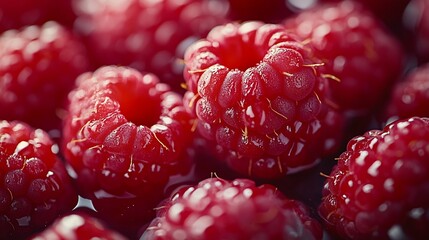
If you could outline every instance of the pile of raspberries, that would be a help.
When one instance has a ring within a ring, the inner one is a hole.
[[[269,0],[28,0],[12,1],[0,0],[0,239],[33,240],[69,240],[92,239],[119,240],[246,240],[429,239],[429,0]]]

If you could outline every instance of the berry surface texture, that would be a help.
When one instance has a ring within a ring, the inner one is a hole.
[[[18,0],[0,0],[0,240],[320,240],[429,240],[429,0]]]

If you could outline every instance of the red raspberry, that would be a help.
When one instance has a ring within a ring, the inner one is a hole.
[[[19,30],[10,30],[0,35],[0,110],[0,119],[25,121],[34,127],[38,127],[48,130],[59,128],[61,121],[58,114],[63,107],[68,93],[73,87],[77,76],[88,69],[87,61],[83,45],[66,29],[55,22],[49,22],[41,26],[29,26]]]
[[[411,117],[416,116],[425,117],[429,117],[429,62],[428,64],[420,66],[416,68],[406,75],[403,81],[397,83],[392,92],[392,95],[388,103],[387,108],[386,118],[397,118],[402,119]]]
[[[22,239],[50,224],[61,214],[72,209],[77,204],[77,197],[76,193],[72,187],[70,179],[62,162],[57,156],[58,146],[53,144],[47,133],[40,129],[34,129],[22,122],[16,121],[9,122],[4,120],[0,124],[0,239]]]
[[[168,83],[176,89],[180,89],[180,85],[183,81],[181,76],[183,68],[183,50],[194,40],[206,35],[211,28],[226,21],[226,14],[227,8],[222,1],[206,0],[163,0],[159,1],[145,0],[118,0],[114,1],[96,0],[76,0],[76,9],[78,17],[76,24],[76,28],[85,38],[92,60],[97,67],[104,65],[126,65],[144,71],[154,73],[164,82]]]
[[[116,232],[105,227],[104,224],[97,219],[85,213],[78,212],[69,214],[58,219],[50,226],[40,233],[31,237],[29,240],[50,240],[54,239],[63,240],[75,240],[92,239],[115,240],[126,240],[126,238],[120,234]]]
[[[320,158],[330,137],[327,130],[334,126],[340,129],[340,118],[331,117],[338,114],[328,105],[327,94],[329,89],[327,75],[318,71],[321,61],[312,57],[309,47],[304,45],[280,25],[262,23],[253,21],[240,24],[232,23],[216,27],[208,34],[207,39],[202,39],[189,47],[185,55],[185,64],[184,75],[188,88],[185,98],[191,110],[198,119],[198,130],[205,139],[212,141],[209,145],[213,148],[219,160],[223,160],[234,170],[251,177],[273,178],[304,169],[316,164]]]
[[[378,107],[386,97],[392,84],[402,72],[403,54],[400,44],[380,23],[376,18],[357,3],[352,1],[346,1],[335,5],[322,5],[317,8],[305,11],[294,17],[285,21],[285,26],[298,34],[301,38],[308,39],[314,48],[315,54],[326,62],[326,71],[337,77],[339,81],[332,85],[333,98],[342,110],[354,115],[365,115]]]
[[[159,208],[158,215],[149,226],[141,238],[145,240],[156,239],[190,239],[194,240],[231,239],[241,240],[254,239],[322,239],[322,230],[318,222],[310,217],[306,207],[300,202],[286,198],[273,186],[268,184],[257,186],[253,181],[246,179],[238,179],[231,181],[215,178],[210,178],[200,182],[195,187],[183,187]]]
[[[180,182],[179,176],[184,175],[190,172],[192,162],[189,153],[192,139],[191,124],[191,117],[182,105],[182,99],[180,95],[171,91],[167,84],[161,83],[155,75],[149,74],[143,74],[131,68],[123,67],[106,66],[98,69],[93,73],[87,73],[80,76],[77,81],[78,86],[69,95],[70,104],[64,126],[63,151],[67,161],[76,173],[77,183],[84,197],[92,199],[96,210],[105,215],[113,215],[110,220],[130,226],[136,226],[140,227],[143,221],[150,217],[153,209],[163,197],[168,181],[174,178],[176,182]]]
[[[327,179],[323,194],[323,200],[319,208],[319,212],[324,221],[327,228],[343,238],[350,239],[428,239],[429,211],[429,118],[421,118],[415,117],[394,122],[381,130],[373,130],[354,138],[348,143],[347,150],[340,155],[337,166],[333,170]]]

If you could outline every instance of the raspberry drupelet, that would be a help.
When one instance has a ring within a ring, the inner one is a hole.
[[[185,176],[190,172],[193,164],[191,144],[193,139],[191,130],[192,118],[182,105],[182,96],[170,90],[169,86],[160,82],[155,75],[147,73],[141,73],[134,69],[126,67],[106,66],[93,72],[82,74],[77,81],[77,86],[69,96],[70,103],[64,125],[64,133],[62,149],[67,161],[75,172],[78,187],[84,197],[91,199],[97,211],[103,215],[115,215],[109,219],[119,223],[140,226],[149,218],[154,207],[162,197],[170,179],[174,176],[176,184],[180,183],[180,176]]]
[[[206,39],[202,39],[189,47],[185,54],[185,64],[184,75],[188,90],[184,97],[191,112],[195,114],[197,121],[196,127],[201,136],[208,141],[208,147],[212,149],[217,158],[239,173],[258,178],[275,178],[316,165],[327,148],[328,141],[331,148],[338,142],[337,137],[327,136],[335,130],[340,132],[342,119],[333,108],[329,100],[329,80],[334,76],[318,71],[323,62],[312,56],[311,49],[280,25],[251,21],[240,24],[232,23],[216,27],[208,35]]]
[[[310,41],[315,55],[324,60],[326,70],[337,77],[340,80],[332,85],[332,94],[341,111],[352,117],[367,116],[381,107],[395,81],[401,76],[403,70],[404,56],[403,50],[398,40],[382,25],[380,21],[358,2],[350,1],[344,1],[337,4],[320,5],[312,9],[304,11],[296,16],[285,20],[284,25],[299,36]]]
[[[196,240],[210,240],[225,239],[246,240],[269,239],[277,240],[304,239],[313,240],[322,239],[322,229],[319,223],[309,215],[308,209],[301,202],[287,198],[273,186],[268,184],[256,186],[255,182],[247,179],[236,179],[231,181],[218,178],[209,178],[201,181],[196,186],[184,187],[179,190],[163,203],[158,209],[157,215],[140,239],[145,240],[181,239]]]
[[[56,22],[48,22],[41,26],[33,25],[17,30],[11,30],[4,32],[0,35],[0,110],[0,119],[9,120],[21,120],[37,128],[41,128],[47,131],[60,128],[61,123],[60,114],[64,107],[68,92],[73,88],[76,77],[89,69],[85,48],[72,32]]]
[[[350,140],[346,151],[339,156],[338,163],[334,168],[327,179],[323,192],[323,200],[319,207],[319,212],[324,222],[326,229],[343,239],[428,239],[429,213],[429,118],[413,117],[393,122],[381,130],[372,130]]]
[[[56,218],[62,214],[72,210],[76,205],[78,197],[63,163],[57,156],[58,150],[58,146],[54,144],[46,132],[40,129],[34,129],[25,123],[18,121],[8,121],[2,120],[0,126],[0,239],[25,239],[30,235],[41,230],[53,222]]]

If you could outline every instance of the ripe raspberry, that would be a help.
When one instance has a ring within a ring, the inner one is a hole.
[[[25,123],[17,121],[10,122],[3,120],[0,124],[0,239],[22,239],[50,224],[57,217],[61,214],[72,209],[77,204],[77,197],[76,193],[73,189],[68,175],[62,162],[57,156],[58,147],[52,142],[47,133],[39,129],[35,130]]]
[[[226,21],[226,14],[227,8],[223,1],[205,0],[163,0],[159,1],[145,0],[118,0],[114,1],[96,0],[76,0],[76,7],[77,17],[76,28],[85,38],[92,60],[96,67],[104,65],[124,65],[155,74],[164,82],[168,83],[176,89],[181,89],[179,85],[183,83],[182,76],[183,65],[182,61],[184,48],[196,39],[206,35],[211,28]]]
[[[314,48],[315,55],[324,60],[326,70],[341,80],[332,85],[333,97],[341,109],[352,116],[365,115],[379,107],[393,83],[402,72],[403,54],[400,44],[390,33],[385,30],[377,19],[356,2],[350,1],[346,1],[333,5],[323,5],[317,8],[305,11],[294,17],[285,21],[285,26],[294,31],[302,38],[309,40]]]
[[[0,119],[13,120],[20,120],[28,123],[34,127],[50,130],[60,126],[61,121],[58,115],[59,110],[64,107],[64,102],[73,86],[77,76],[88,69],[87,61],[83,45],[66,29],[55,22],[49,22],[41,26],[29,26],[19,30],[10,30],[0,35],[0,112]]]
[[[185,55],[185,63],[184,76],[187,83],[188,91],[185,96],[191,111],[196,114],[198,121],[198,129],[202,136],[212,142],[208,144],[213,148],[219,160],[223,160],[233,169],[248,176],[266,178],[274,178],[310,167],[316,164],[326,149],[325,145],[330,137],[327,130],[334,126],[340,128],[341,118],[330,117],[337,114],[328,103],[328,74],[323,74],[318,71],[321,61],[312,57],[310,49],[279,25],[251,21],[241,24],[232,23],[216,27],[208,34],[207,39],[202,39],[189,47]],[[332,139],[334,143],[339,139]],[[327,118],[333,121],[328,123]]]
[[[142,222],[151,216],[153,209],[163,197],[164,190],[169,180],[174,177],[179,182],[178,176],[185,175],[190,171],[192,162],[189,154],[192,138],[190,114],[183,108],[181,96],[171,91],[167,84],[161,83],[155,75],[149,74],[142,74],[132,68],[107,66],[98,69],[93,73],[87,73],[80,76],[77,81],[78,86],[69,95],[70,104],[64,126],[63,151],[67,161],[76,173],[77,183],[84,197],[92,199],[96,210],[107,216],[114,215],[110,220],[130,226],[141,226]]]
[[[305,206],[300,202],[285,198],[273,185],[267,185],[256,186],[253,181],[246,179],[238,179],[231,181],[211,177],[200,182],[194,187],[183,187],[159,208],[158,215],[149,226],[141,238],[145,240],[154,239],[190,239],[194,240],[201,239],[207,240],[216,239],[280,239],[322,239],[322,230],[318,222],[310,216]]]
[[[104,224],[97,219],[85,213],[78,212],[69,214],[58,219],[50,226],[40,233],[31,237],[29,240],[50,240],[55,239],[68,240],[91,239],[116,240],[126,240],[126,238],[120,234],[116,232],[105,227]]]
[[[343,238],[350,239],[429,239],[427,228],[429,223],[429,118],[421,118],[415,117],[394,122],[383,129],[370,131],[349,141],[346,151],[340,155],[337,166],[333,170],[327,179],[323,194],[323,200],[319,208],[319,212],[324,221],[327,228]]]
[[[397,118],[402,119],[411,117],[416,116],[425,117],[429,117],[429,62],[428,64],[420,66],[416,68],[411,72],[407,75],[403,81],[397,83],[392,92],[392,95],[388,103],[387,108],[386,118]]]

